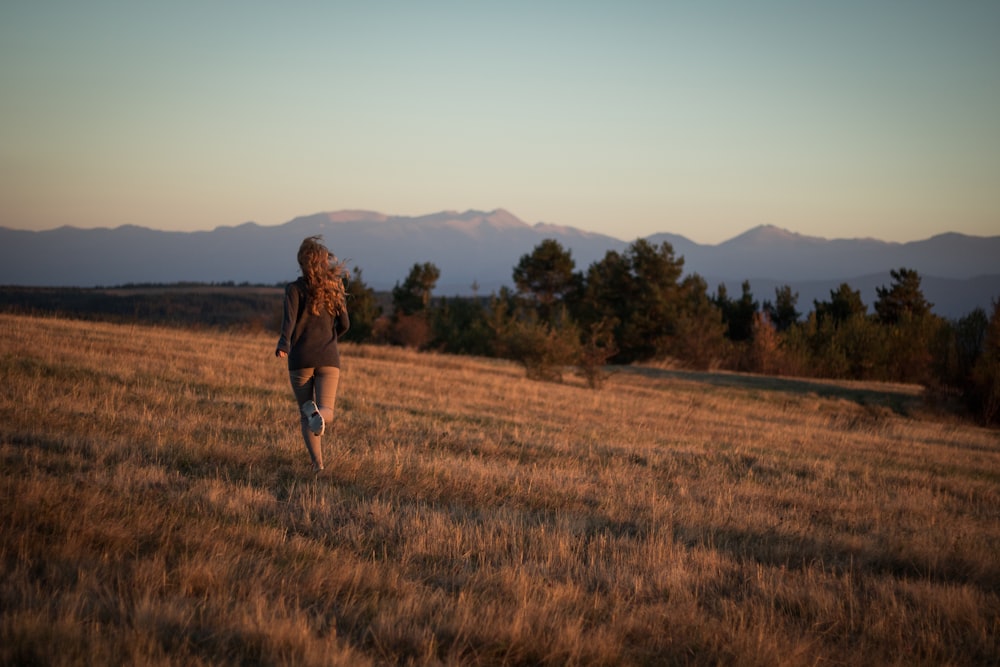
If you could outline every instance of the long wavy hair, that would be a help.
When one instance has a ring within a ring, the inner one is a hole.
[[[318,315],[324,311],[334,316],[346,310],[346,293],[344,281],[349,279],[349,274],[344,265],[322,244],[322,237],[318,235],[305,238],[298,249],[297,259],[306,285],[306,294],[307,306],[311,314]]]

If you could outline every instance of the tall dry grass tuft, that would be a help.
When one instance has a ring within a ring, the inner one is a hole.
[[[575,380],[558,385],[533,382],[506,362],[345,345],[337,421],[326,443],[327,474],[310,474],[284,366],[273,358],[271,335],[196,332],[0,315],[0,480],[4,501],[0,509],[0,664],[415,664],[759,664],[997,664],[1000,654],[1000,438],[996,432],[921,417],[914,387],[834,384],[633,368],[614,373],[600,393]]]

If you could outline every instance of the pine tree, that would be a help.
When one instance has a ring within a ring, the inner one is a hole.
[[[523,255],[513,271],[513,280],[519,293],[531,296],[535,303],[540,318],[544,321],[550,321],[555,313],[555,304],[566,296],[576,285],[574,274],[575,263],[569,250],[564,249],[555,239],[546,239],[534,249],[532,253]]]
[[[890,287],[880,287],[875,290],[878,298],[874,306],[877,315],[881,323],[891,325],[897,324],[905,318],[918,319],[929,315],[933,304],[926,301],[920,287],[921,279],[917,271],[904,268],[889,272],[894,282]]]

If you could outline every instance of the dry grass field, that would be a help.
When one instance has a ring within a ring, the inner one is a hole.
[[[520,367],[506,362],[345,344],[337,422],[325,444],[326,473],[311,474],[283,362],[273,358],[274,336],[181,330],[2,315],[0,319],[0,557],[0,665],[291,665],[996,665],[1000,654],[1000,433],[925,412],[913,387],[839,384],[637,368],[621,369],[597,392],[574,379],[562,384],[529,382]]]

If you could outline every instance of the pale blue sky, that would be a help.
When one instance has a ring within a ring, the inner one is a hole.
[[[20,229],[138,225],[161,229],[194,230],[254,221],[268,226],[320,211],[364,209],[399,215],[504,207],[528,223],[545,221],[629,239],[669,231],[712,244],[764,223],[826,238],[871,237],[904,242],[947,231],[1000,235],[1000,1],[797,0],[635,1],[275,2],[9,0],[0,7],[0,225]]]

